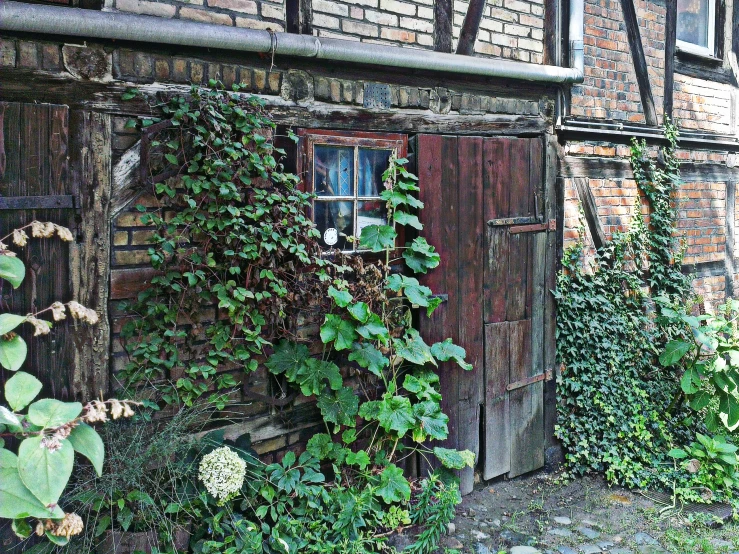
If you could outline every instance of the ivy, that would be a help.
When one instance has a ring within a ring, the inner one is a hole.
[[[598,250],[591,262],[584,261],[584,244],[582,228],[579,241],[565,253],[555,292],[558,307],[557,330],[557,355],[563,369],[558,384],[558,423],[555,432],[565,447],[567,465],[571,473],[603,472],[610,481],[634,487],[669,486],[671,462],[667,454],[673,444],[684,444],[694,431],[694,421],[683,408],[671,409],[671,404],[680,387],[680,377],[664,367],[681,356],[682,346],[669,342],[681,333],[678,325],[659,316],[655,299],[664,298],[689,310],[694,303],[689,277],[682,273],[684,246],[676,235],[677,205],[675,195],[680,182],[679,164],[675,154],[678,129],[667,123],[659,163],[650,157],[645,142],[632,141],[631,163],[638,188],[649,204],[649,222],[644,221],[641,202],[637,199],[632,224],[627,232],[617,233]]]

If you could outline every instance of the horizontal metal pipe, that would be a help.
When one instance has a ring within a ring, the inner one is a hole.
[[[0,30],[88,38],[106,39],[263,53],[273,53],[278,56],[293,56],[390,67],[551,83],[568,83],[581,82],[583,78],[582,65],[569,68],[498,59],[489,59],[436,52],[427,50],[370,44],[352,41],[240,28],[176,19],[169,19],[116,12],[102,12],[57,6],[21,3],[10,0],[0,0]],[[583,0],[573,0],[574,4],[582,4]],[[579,32],[581,45],[582,28]]]

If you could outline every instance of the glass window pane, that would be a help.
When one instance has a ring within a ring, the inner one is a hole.
[[[382,225],[387,223],[387,211],[385,203],[383,200],[378,200],[374,201],[358,201],[357,228],[358,231],[357,236],[359,237],[363,228],[369,225]]]
[[[709,0],[677,0],[678,7],[676,37],[678,40],[694,44],[706,48],[708,47],[709,17]]]
[[[352,250],[352,245],[345,238],[354,234],[353,213],[353,202],[329,202],[316,200],[314,210],[314,220],[321,235],[320,244],[327,248],[336,248],[344,250]]]
[[[389,150],[359,148],[359,168],[358,191],[358,196],[378,196],[383,189],[382,175],[388,166],[388,161],[392,152]]]
[[[314,152],[314,192],[320,196],[354,196],[354,149],[350,147],[320,146],[316,144]]]

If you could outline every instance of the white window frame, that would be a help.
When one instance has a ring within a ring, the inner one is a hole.
[[[679,50],[685,52],[702,56],[715,57],[716,21],[716,0],[708,0],[708,22],[707,37],[708,46],[704,47],[688,42],[680,40],[676,40],[676,45]]]

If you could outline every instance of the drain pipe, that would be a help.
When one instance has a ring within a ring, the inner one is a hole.
[[[52,35],[126,41],[260,53],[311,58],[340,62],[481,76],[549,83],[574,83],[583,81],[582,32],[582,14],[584,0],[571,0],[570,43],[578,43],[580,54],[573,57],[574,64],[570,68],[498,59],[492,59],[464,56],[419,49],[370,44],[344,40],[240,28],[176,19],[169,19],[118,12],[104,12],[48,5],[22,3],[9,0],[0,0],[0,30]],[[571,52],[578,52],[577,48],[571,48]]]

